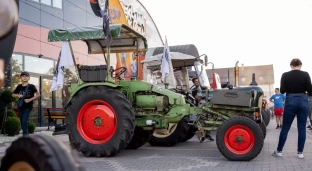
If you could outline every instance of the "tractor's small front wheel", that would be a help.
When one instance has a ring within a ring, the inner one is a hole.
[[[77,158],[74,155],[70,153],[69,149],[62,143],[49,136],[33,135],[32,136],[20,138],[13,142],[11,146],[7,149],[4,157],[2,158],[1,163],[0,171],[57,171],[82,171],[86,170],[80,165]]]
[[[261,151],[263,147],[264,141],[263,134],[259,126],[254,121],[249,118],[241,116],[235,116],[224,122],[218,129],[216,138],[217,146],[222,155],[226,158],[233,161],[248,161],[253,159],[258,156]]]
[[[67,115],[68,121],[66,130],[72,145],[77,151],[81,152],[86,156],[107,157],[116,155],[121,150],[125,149],[132,137],[135,126],[135,115],[132,109],[132,105],[120,91],[103,86],[91,86],[79,91],[72,99],[67,109],[68,117]]]

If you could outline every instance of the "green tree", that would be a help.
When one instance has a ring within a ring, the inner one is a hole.
[[[54,72],[55,68],[53,67],[51,67],[46,74],[49,75],[54,75]]]
[[[22,64],[20,64],[19,65],[18,60],[12,59],[11,66],[12,66],[12,70],[17,70],[21,71],[23,67],[22,68]]]
[[[19,83],[20,84],[21,84],[20,73],[18,72],[14,72],[17,71],[21,71],[23,67],[22,68],[22,64],[20,64],[19,65],[18,60],[12,59],[11,66],[12,66],[12,70],[16,70],[12,72],[12,89],[15,89]]]

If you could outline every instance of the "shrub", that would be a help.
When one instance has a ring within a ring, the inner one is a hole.
[[[8,110],[7,111],[7,118],[12,117],[18,118],[17,117],[16,112],[12,109]],[[0,128],[2,125],[5,113],[5,111],[1,113],[0,116]],[[2,129],[1,133],[3,134],[4,133],[4,129]]]
[[[6,105],[8,105],[13,102],[17,102],[17,98],[12,97],[13,91],[11,89],[5,88],[0,95],[0,100]]]
[[[5,123],[5,130],[6,134],[10,135],[8,136],[13,136],[19,134],[20,130],[21,130],[21,126],[20,121],[17,117],[8,117]]]
[[[28,130],[29,134],[33,134],[35,131],[36,127],[35,123],[34,123],[30,121],[28,121]]]
[[[17,116],[16,112],[12,109],[8,109],[10,110],[7,110],[7,117],[17,117]],[[4,116],[5,112],[3,112],[2,116]]]

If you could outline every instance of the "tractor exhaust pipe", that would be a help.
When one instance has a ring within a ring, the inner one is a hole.
[[[255,73],[253,73],[252,76],[252,83],[251,81],[250,86],[258,86],[258,85],[255,78]]]

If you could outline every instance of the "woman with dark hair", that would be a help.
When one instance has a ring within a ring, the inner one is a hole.
[[[306,121],[309,114],[309,106],[308,97],[305,92],[308,92],[309,96],[312,97],[312,88],[310,75],[306,72],[302,71],[301,70],[302,63],[300,59],[296,58],[291,61],[290,66],[292,70],[288,72],[283,73],[281,79],[280,87],[280,91],[282,94],[286,93],[286,97],[284,110],[283,117],[283,126],[280,133],[278,146],[276,151],[274,151],[273,156],[280,157],[282,156],[282,151],[286,141],[289,130],[296,115],[297,118],[298,138],[298,148],[297,150],[298,158],[304,158],[303,151],[306,138]]]

